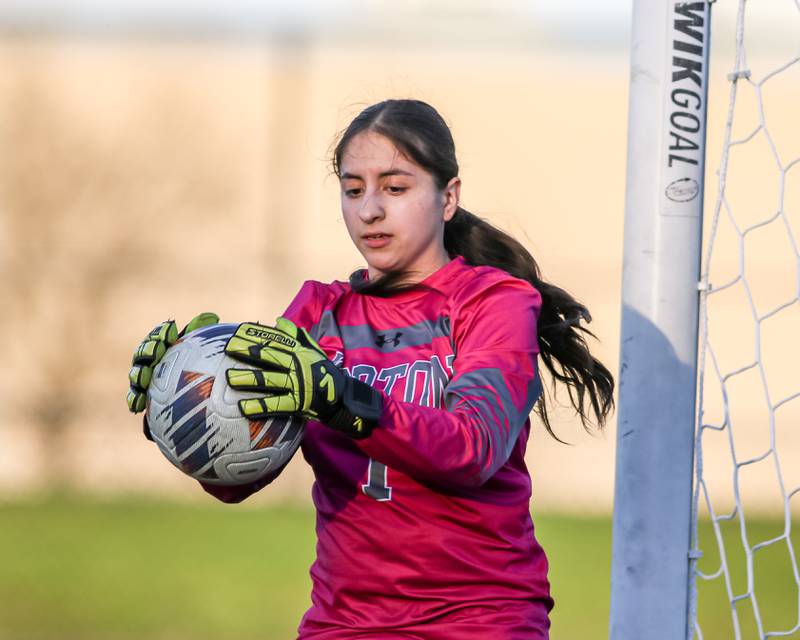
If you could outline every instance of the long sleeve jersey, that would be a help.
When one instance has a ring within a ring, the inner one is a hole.
[[[308,422],[301,449],[316,475],[312,493],[317,515],[317,558],[311,569],[313,603],[300,624],[299,638],[320,640],[357,638],[486,639],[547,638],[550,599],[546,557],[536,540],[529,510],[532,483],[523,458],[530,429],[529,414],[542,389],[537,367],[538,344],[536,325],[542,296],[530,284],[492,267],[472,267],[458,256],[422,282],[425,287],[384,298],[354,293],[346,282],[306,282],[284,315],[310,332],[331,360],[382,393],[383,409],[376,429],[364,440],[353,440],[317,422]],[[247,487],[204,487],[223,501],[236,502],[263,486],[263,482]]]

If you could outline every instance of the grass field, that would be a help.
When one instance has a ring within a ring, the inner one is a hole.
[[[0,504],[0,639],[5,640],[167,640],[233,638],[240,640],[293,638],[297,623],[308,602],[309,581],[307,571],[314,554],[313,512],[309,509],[174,503],[128,498],[111,502],[73,496]],[[535,514],[537,533],[550,558],[553,591],[557,604],[553,614],[552,639],[558,640],[607,638],[608,624],[611,524],[608,518],[584,518]],[[787,552],[769,551],[756,557],[756,586],[763,617],[773,625],[791,626],[797,618],[797,586],[787,567]],[[729,608],[719,587],[701,587],[701,617],[705,639],[733,638]],[[749,522],[748,532],[756,541],[774,534],[775,522]],[[741,554],[730,551],[737,580],[744,575]],[[747,614],[743,618],[743,638],[754,638]],[[708,570],[716,561],[714,554],[707,554]],[[733,540],[737,532],[730,531],[725,536]]]

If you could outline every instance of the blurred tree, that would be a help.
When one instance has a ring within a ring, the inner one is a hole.
[[[266,271],[273,279],[296,276],[292,271],[296,261],[291,258],[299,252],[307,255],[314,249],[306,245],[308,235],[302,227],[313,223],[314,219],[296,213],[307,209],[303,176],[297,169],[303,166],[310,152],[308,134],[311,60],[310,35],[299,27],[276,35],[270,43],[273,60],[269,82],[270,103],[268,107],[266,152],[270,171],[266,177],[267,185],[267,210],[268,232],[272,240],[269,252],[265,253]],[[273,281],[271,286],[280,286]]]
[[[114,293],[127,284],[130,292],[143,287],[155,268],[168,269],[179,227],[231,207],[233,197],[231,166],[225,163],[211,124],[170,83],[164,83],[142,100],[143,107],[131,121],[121,121],[111,135],[93,126],[92,116],[78,118],[61,102],[56,81],[58,68],[45,65],[19,68],[0,119],[0,144],[3,167],[0,177],[0,207],[4,213],[0,281],[3,303],[0,325],[5,373],[6,415],[37,430],[42,458],[41,468],[47,487],[68,485],[72,473],[68,434],[92,409],[98,370],[114,336]],[[120,407],[124,393],[124,371],[115,371]]]

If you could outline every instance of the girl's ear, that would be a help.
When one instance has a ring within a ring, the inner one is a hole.
[[[461,179],[457,176],[450,179],[450,180],[443,190],[445,201],[444,200],[443,220],[446,222],[450,220],[455,214],[460,202]]]

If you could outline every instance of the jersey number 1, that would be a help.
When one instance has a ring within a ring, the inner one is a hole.
[[[388,486],[387,479],[387,466],[370,458],[368,472],[368,483],[361,486],[364,494],[378,501],[386,501],[391,500],[392,488]]]

